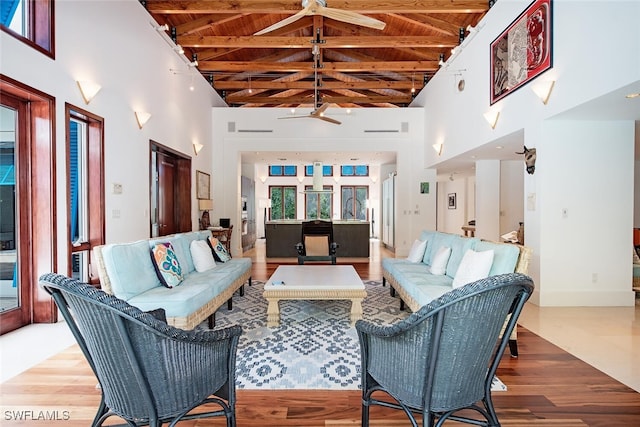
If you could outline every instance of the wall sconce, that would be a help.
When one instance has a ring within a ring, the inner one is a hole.
[[[82,81],[78,80],[77,84],[80,90],[82,96],[87,106],[102,87],[96,83],[89,81]]]
[[[264,184],[266,182],[267,178],[266,176],[260,176],[259,178],[262,183]]]
[[[203,145],[198,143],[193,143],[193,147],[196,157],[202,149],[203,147]]]
[[[151,116],[151,114],[146,112],[139,111],[135,111],[135,114],[138,125],[141,130],[146,123],[147,123]]]
[[[433,148],[439,157],[441,155],[443,147],[443,143],[437,143],[432,145]]]
[[[549,81],[543,82],[531,86],[533,92],[540,98],[544,105],[546,105],[549,99],[551,93],[553,89],[555,83],[554,79]]]
[[[497,111],[489,111],[483,114],[484,118],[488,122],[492,129],[495,129],[500,113],[500,111],[495,110]]]

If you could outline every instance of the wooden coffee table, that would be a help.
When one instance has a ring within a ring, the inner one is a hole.
[[[264,296],[268,302],[267,315],[267,327],[277,327],[280,321],[279,300],[351,300],[350,320],[352,324],[362,318],[362,301],[367,295],[362,281],[352,265],[280,265],[264,285]]]

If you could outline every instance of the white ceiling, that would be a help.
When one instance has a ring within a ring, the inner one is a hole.
[[[250,164],[276,164],[307,165],[317,161],[321,162],[328,165],[337,165],[356,164],[371,165],[396,164],[396,155],[395,151],[379,152],[308,152],[301,151],[297,152],[284,152],[263,151],[259,152],[242,152],[242,162]]]

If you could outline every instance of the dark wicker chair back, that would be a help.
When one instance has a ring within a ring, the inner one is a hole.
[[[369,426],[369,405],[379,405],[404,410],[414,426],[418,426],[414,413],[422,413],[424,426],[440,425],[447,419],[487,426],[499,426],[491,398],[491,384],[509,338],[524,305],[534,289],[532,280],[523,274],[512,273],[487,278],[455,289],[426,305],[406,319],[392,325],[377,325],[361,320],[356,323],[361,348],[362,366],[362,426]],[[474,409],[484,420],[455,415],[464,408]],[[372,393],[378,390],[384,391],[397,402],[387,402],[372,398]],[[509,313],[512,313],[500,340],[501,330]]]
[[[334,240],[333,233],[333,225],[331,221],[321,220],[302,221],[301,228],[301,241],[295,245],[298,255],[298,264],[303,264],[307,261],[331,261],[332,264],[336,264],[336,253],[339,246]]]
[[[92,426],[98,426],[111,416],[119,416],[132,425],[160,426],[163,422],[225,415],[228,426],[235,426],[235,362],[238,339],[242,331],[240,325],[218,330],[201,330],[185,331],[165,324],[163,310],[145,313],[123,301],[91,286],[58,274],[45,274],[40,279],[40,286],[50,293],[71,330],[95,374],[102,389],[102,399]],[[206,403],[216,403],[222,409],[202,411],[193,410]]]

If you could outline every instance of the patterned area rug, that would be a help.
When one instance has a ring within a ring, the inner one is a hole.
[[[233,299],[233,310],[229,311],[223,306],[216,314],[216,328],[238,323],[244,329],[239,341],[237,357],[237,389],[360,389],[360,351],[356,330],[349,323],[350,301],[310,301],[300,300],[280,302],[281,319],[280,326],[272,328],[266,326],[266,301],[262,295],[264,282],[254,280],[251,287],[245,285],[245,295],[241,297],[235,295]],[[364,319],[378,323],[391,323],[407,317],[410,313],[399,311],[399,299],[389,296],[389,287],[383,287],[379,281],[364,281],[368,296],[363,302]],[[498,379],[494,389],[506,388]]]

